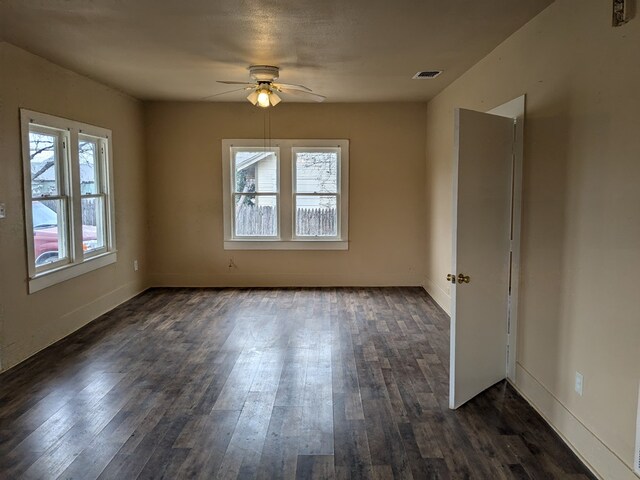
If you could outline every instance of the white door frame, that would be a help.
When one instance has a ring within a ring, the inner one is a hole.
[[[511,228],[511,260],[510,293],[508,305],[508,326],[506,362],[507,379],[514,384],[516,380],[517,319],[519,290],[520,268],[521,239],[522,203],[523,143],[526,95],[523,95],[490,110],[486,113],[497,115],[514,119],[513,171],[511,209],[512,213]]]

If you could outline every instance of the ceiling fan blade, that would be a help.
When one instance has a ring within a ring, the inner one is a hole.
[[[288,94],[305,96],[312,99],[317,102],[322,102],[327,98],[321,95],[305,91],[293,89],[286,88],[282,88],[279,90],[283,93]]]
[[[282,83],[278,82],[273,84],[276,88],[281,88],[281,87],[293,89],[301,89],[308,92],[312,92],[313,91],[309,88],[305,86],[298,84],[294,84]]]
[[[236,89],[219,93],[218,93],[201,98],[202,101],[218,96],[236,92],[240,91],[244,91],[250,89],[250,87],[245,87],[237,89]]]
[[[256,85],[256,83],[254,82],[248,82],[230,81],[217,81],[217,83],[227,84],[234,85]]]

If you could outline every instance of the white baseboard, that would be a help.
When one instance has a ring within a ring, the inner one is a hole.
[[[451,299],[450,295],[446,292],[434,282],[427,278],[425,278],[423,287],[427,292],[445,312],[449,315],[451,314]]]
[[[57,318],[57,321],[50,323],[49,327],[45,327],[40,330],[30,343],[15,344],[6,349],[1,373],[16,366],[95,320],[102,315],[110,311],[146,290],[149,287],[139,285],[138,282],[132,282],[121,286]],[[35,349],[31,345],[38,345]]]
[[[366,274],[357,272],[347,275],[336,274],[326,275],[311,273],[301,274],[245,273],[240,272],[203,274],[197,273],[150,273],[147,278],[150,285],[154,287],[214,287],[218,288],[253,287],[380,287],[415,287],[421,285],[419,276],[381,273],[377,274]]]
[[[611,450],[577,418],[532,375],[517,362],[516,367],[516,382],[513,386],[544,419],[592,472],[596,477],[602,480],[639,480],[633,472],[631,466],[626,464],[622,459]]]

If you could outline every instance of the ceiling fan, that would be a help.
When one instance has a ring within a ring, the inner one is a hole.
[[[245,85],[241,88],[216,94],[206,97],[202,100],[217,96],[244,90],[250,92],[246,99],[253,104],[264,108],[277,105],[282,100],[278,94],[279,93],[304,96],[318,102],[324,101],[326,97],[313,93],[311,89],[302,85],[276,82],[274,81],[279,78],[279,68],[274,66],[266,65],[254,65],[249,67],[249,75],[254,80],[250,82],[234,81],[218,81],[218,83],[233,85]]]

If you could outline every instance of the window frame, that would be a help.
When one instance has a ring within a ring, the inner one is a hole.
[[[247,240],[260,241],[276,241],[281,240],[281,194],[280,190],[281,186],[280,175],[281,166],[280,163],[281,159],[280,148],[276,146],[272,147],[263,148],[256,146],[231,146],[229,154],[230,156],[230,170],[231,208],[235,208],[235,200],[236,196],[244,192],[237,192],[236,183],[236,165],[234,151],[236,149],[256,150],[256,152],[265,151],[269,151],[276,154],[276,182],[277,188],[276,192],[252,192],[251,195],[260,196],[276,196],[276,224],[277,230],[275,236],[249,236],[237,235],[236,230],[236,220],[235,209],[233,215],[231,215],[231,227],[232,229],[230,237],[236,240],[243,241]]]
[[[83,194],[81,184],[79,189],[80,205],[84,199],[101,199],[104,206],[104,218],[101,219],[102,224],[104,246],[88,251],[83,251],[83,257],[85,260],[102,255],[109,252],[109,232],[111,229],[112,222],[108,214],[110,209],[108,203],[111,197],[109,193],[111,190],[106,178],[110,169],[107,166],[107,158],[109,150],[109,146],[108,137],[97,136],[89,134],[87,128],[78,131],[78,144],[82,137],[91,139],[95,141],[97,151],[97,155],[95,167],[98,173],[96,181],[96,193],[90,194]],[[80,164],[78,157],[78,169]]]
[[[57,194],[38,197],[33,197],[29,156],[29,188],[28,193],[25,186],[25,197],[28,197],[28,203],[24,206],[32,216],[33,203],[42,199],[58,201],[64,206],[64,215],[58,214],[58,221],[62,216],[62,236],[64,247],[65,257],[56,261],[40,266],[35,265],[35,251],[33,257],[34,275],[42,274],[70,265],[73,251],[73,240],[68,225],[71,221],[71,208],[70,177],[68,156],[69,152],[68,146],[70,137],[68,131],[51,126],[35,125],[32,129],[30,124],[29,135],[33,131],[42,135],[56,137],[56,161],[55,170]],[[29,141],[29,153],[30,155],[30,139]],[[33,235],[33,226],[31,230]]]
[[[117,258],[115,226],[115,213],[113,189],[113,168],[111,130],[43,113],[20,109],[24,194],[25,225],[28,265],[28,285],[30,294],[64,281],[116,262]],[[60,186],[59,196],[66,195],[67,203],[65,234],[67,238],[68,258],[63,261],[53,262],[44,266],[36,266],[32,205],[33,200],[32,193],[30,147],[30,133],[38,129],[59,131],[63,146],[58,169],[64,172],[58,182]],[[83,248],[82,207],[79,149],[80,136],[95,137],[100,148],[98,165],[100,187],[104,205],[104,247],[85,255]]]
[[[349,140],[343,139],[222,139],[222,177],[224,244],[224,250],[348,250]],[[234,151],[245,148],[250,149],[257,148],[278,149],[278,237],[239,237],[235,235],[235,183],[235,166]],[[338,217],[337,236],[327,237],[295,236],[295,200],[294,181],[295,175],[294,150],[339,149],[338,162],[338,177],[337,212]]]
[[[329,147],[325,146],[321,147],[317,146],[293,146],[291,149],[292,189],[291,187],[292,199],[292,239],[296,241],[340,241],[342,237],[341,232],[342,228],[341,223],[342,212],[341,197],[342,186],[341,182],[342,158],[342,148],[333,146]],[[298,152],[337,152],[336,193],[311,192],[297,192],[297,180],[298,174],[296,161]],[[336,228],[336,235],[332,236],[313,236],[297,235],[297,220],[295,208],[297,204],[297,196],[315,196],[319,197],[326,196],[332,196],[336,198],[336,213],[337,217]]]

